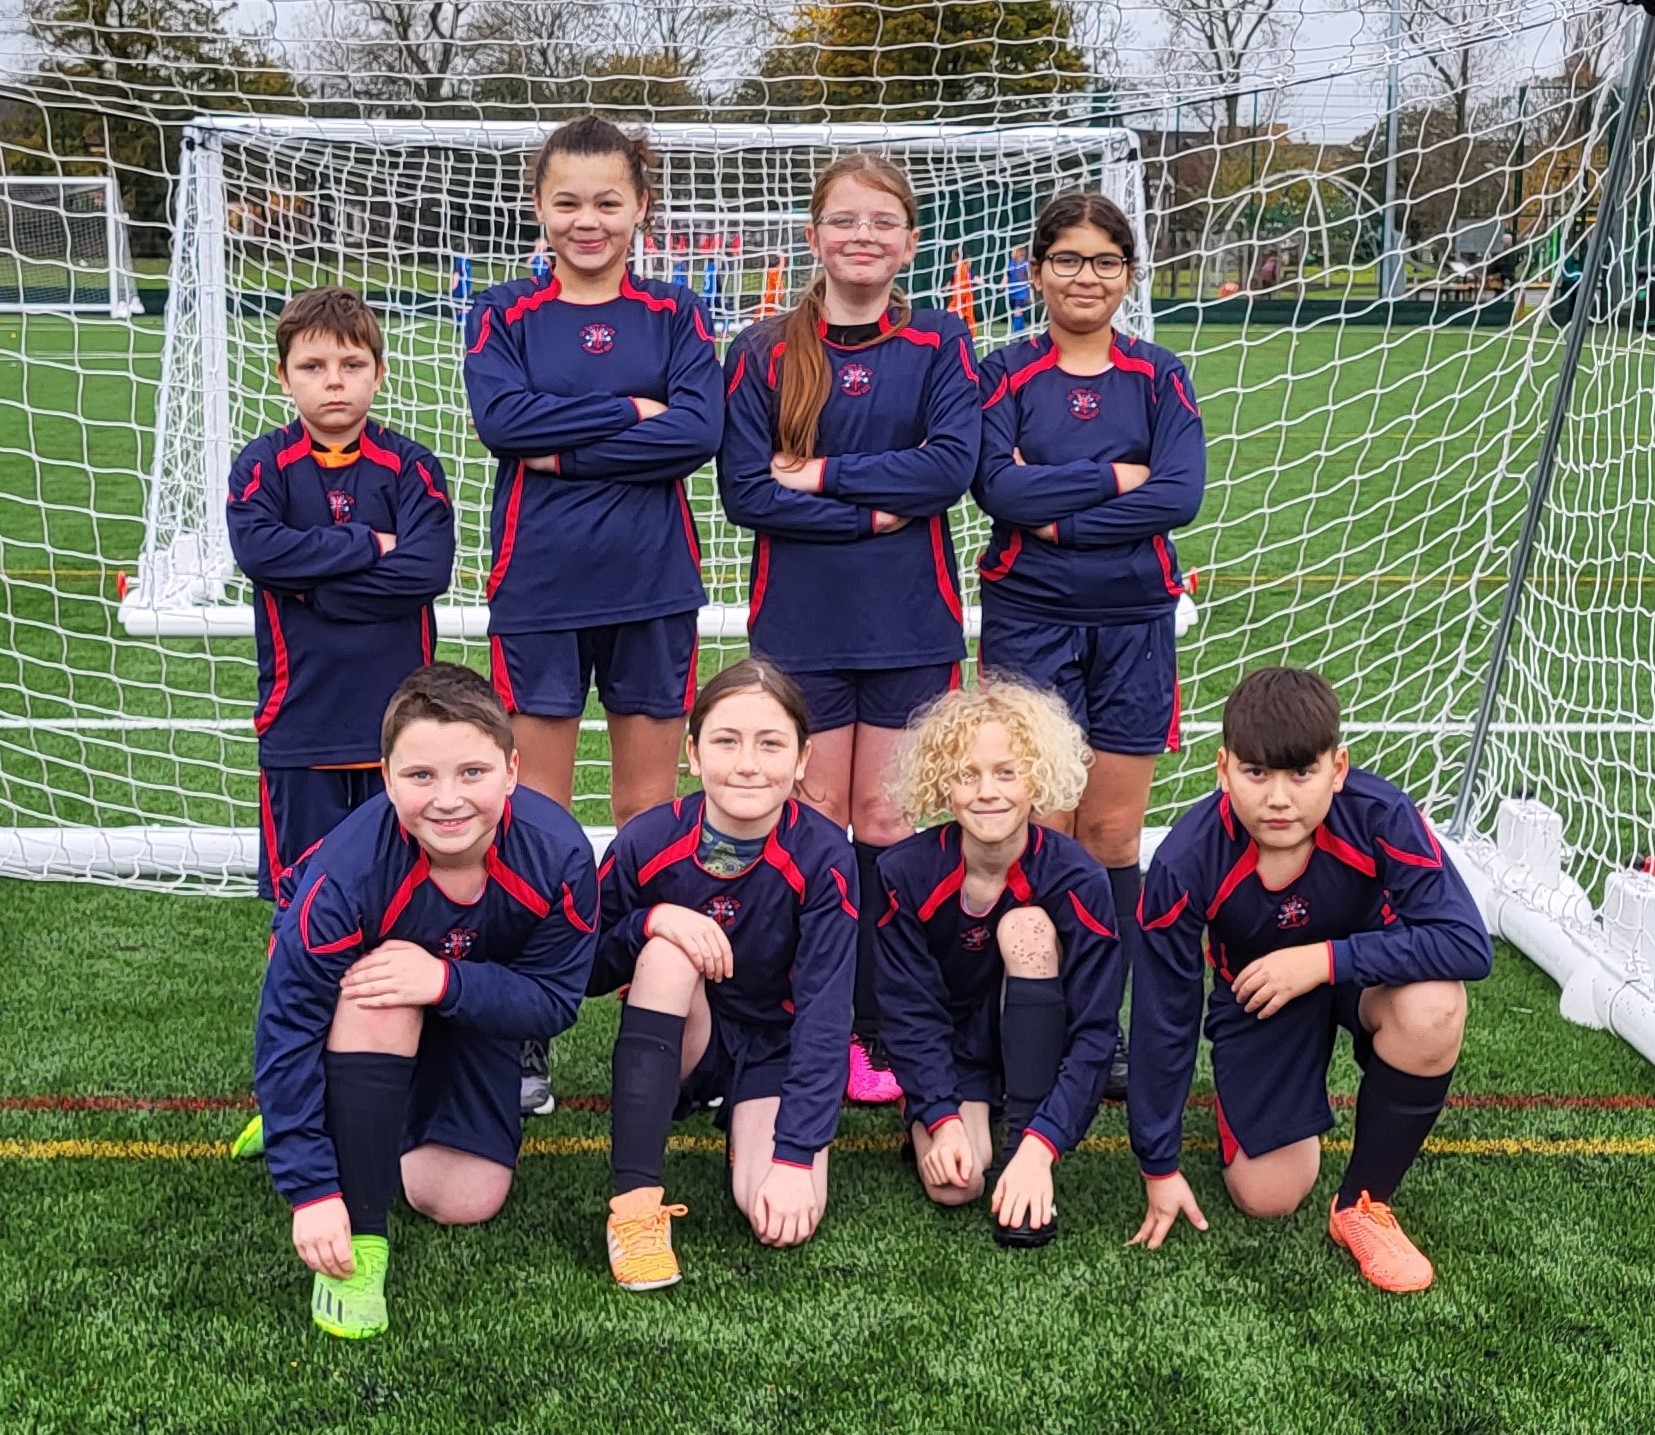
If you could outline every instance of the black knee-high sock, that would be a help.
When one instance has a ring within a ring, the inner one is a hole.
[[[1024,978],[1007,976],[1001,1023],[1001,1050],[1006,1092],[1005,1107],[1006,1136],[1002,1159],[1010,1160],[1022,1138],[1025,1130],[1056,1081],[1064,1050],[1067,1031],[1067,1015],[1061,978]]]
[[[342,1052],[324,1051],[325,1121],[335,1149],[341,1188],[353,1235],[388,1236],[388,1209],[397,1187],[409,1098],[416,1064],[414,1058],[378,1052]]]
[[[612,1054],[611,1163],[615,1195],[662,1184],[666,1146],[678,1097],[686,1018],[629,1005],[623,1007],[620,1029]]]
[[[852,841],[858,872],[860,901],[854,996],[853,1032],[867,1043],[877,1037],[879,1028],[875,979],[878,921],[887,911],[888,901],[877,872],[877,859],[886,848],[859,841]]]
[[[1129,970],[1136,953],[1138,933],[1137,908],[1142,887],[1142,874],[1138,864],[1106,869],[1116,911],[1117,929]]]
[[[1376,1201],[1388,1204],[1440,1116],[1451,1084],[1453,1071],[1437,1076],[1416,1076],[1391,1066],[1375,1053],[1369,1056],[1357,1096],[1353,1150],[1336,1201],[1340,1210],[1355,1203],[1364,1190]]]

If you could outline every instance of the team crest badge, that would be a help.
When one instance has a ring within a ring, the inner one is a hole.
[[[593,354],[607,353],[613,348],[616,337],[616,330],[610,325],[602,322],[589,324],[580,330],[579,341],[584,351]]]
[[[1276,924],[1279,929],[1290,930],[1301,928],[1309,924],[1310,916],[1309,906],[1304,898],[1296,894],[1285,899],[1277,913]]]
[[[328,490],[327,499],[332,520],[336,524],[345,524],[351,521],[354,511],[354,497],[351,493],[341,490]]]
[[[738,899],[722,896],[715,896],[706,903],[703,909],[704,913],[726,930],[732,929],[741,905]]]
[[[436,954],[441,960],[454,961],[463,960],[469,956],[475,943],[477,934],[474,930],[463,928],[453,928],[446,932],[439,942]]]
[[[861,363],[850,363],[840,370],[838,381],[841,391],[850,396],[864,396],[870,392],[873,384],[873,371]]]
[[[1101,395],[1096,391],[1085,388],[1074,388],[1067,394],[1067,407],[1072,416],[1083,421],[1089,421],[1096,418],[1101,410]]]
[[[966,929],[962,934],[960,939],[962,948],[970,952],[980,952],[986,949],[990,939],[990,929],[984,925]]]

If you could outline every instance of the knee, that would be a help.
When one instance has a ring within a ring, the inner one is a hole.
[[[635,966],[628,999],[646,997],[653,1001],[667,1001],[676,1006],[683,1005],[685,1012],[703,978],[699,970],[679,947],[661,938],[650,938],[640,951]]]
[[[1056,927],[1044,910],[1038,907],[1025,907],[1011,910],[1000,921],[996,930],[997,941],[1007,975],[1035,979],[1057,977],[1061,969]]]
[[[1139,864],[1141,840],[1141,824],[1132,817],[1109,814],[1096,814],[1077,821],[1076,836],[1088,852],[1105,868],[1115,868]]]
[[[416,1185],[405,1190],[405,1197],[410,1207],[439,1225],[452,1226],[474,1225],[488,1221],[501,1210],[509,1188],[508,1184],[497,1189],[480,1185],[461,1190],[442,1188],[423,1189]]]
[[[1407,1069],[1414,1065],[1449,1066],[1457,1059],[1464,1031],[1467,1009],[1466,991],[1460,982],[1421,982],[1389,990],[1378,1029],[1385,1034],[1385,1045]]]
[[[1226,1184],[1233,1203],[1246,1216],[1257,1219],[1280,1219],[1294,1214],[1303,1203],[1309,1189],[1299,1190],[1276,1183],[1251,1183],[1241,1180],[1232,1180],[1227,1171]]]
[[[851,805],[850,824],[855,840],[877,847],[887,847],[905,839],[911,832],[911,828],[881,795],[855,798]]]
[[[418,1050],[423,1021],[423,1008],[413,1007],[369,1008],[352,999],[340,997],[326,1043],[329,1050],[374,1052],[413,1057]]]

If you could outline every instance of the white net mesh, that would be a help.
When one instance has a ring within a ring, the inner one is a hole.
[[[906,163],[925,210],[925,245],[908,283],[920,303],[946,300],[956,248],[968,257],[982,349],[1009,338],[1004,265],[1043,201],[1069,183],[1102,183],[1139,214],[1152,270],[1128,322],[1190,360],[1210,439],[1210,483],[1203,514],[1177,541],[1184,568],[1199,570],[1201,620],[1182,645],[1186,751],[1163,762],[1151,820],[1165,821],[1206,784],[1219,706],[1241,671],[1272,660],[1318,665],[1342,690],[1357,759],[1407,783],[1440,815],[1453,800],[1562,346],[1559,328],[1616,124],[1648,115],[1617,88],[1628,30],[1617,8],[1566,2],[1523,9],[1403,4],[1400,20],[1247,0],[1253,33],[1214,34],[1208,6],[833,4],[791,14],[683,1],[617,8],[502,1],[484,6],[269,6],[266,30],[232,37],[236,59],[180,89],[190,25],[155,26],[173,89],[98,81],[109,160],[130,203],[145,285],[168,288],[168,321],[17,315],[0,356],[0,825],[52,834],[0,847],[7,866],[94,873],[62,828],[135,829],[154,881],[202,867],[215,890],[246,890],[253,824],[252,660],[245,588],[228,564],[219,520],[229,455],[251,434],[286,418],[271,372],[273,315],[290,292],[325,280],[362,287],[384,319],[391,358],[381,417],[426,442],[449,464],[463,533],[447,632],[479,633],[489,463],[467,433],[454,310],[456,273],[477,290],[530,267],[535,238],[522,164],[544,126],[586,107],[653,126],[661,155],[659,220],[638,267],[707,292],[726,332],[800,288],[809,270],[798,231],[812,172],[838,148],[881,147]],[[1529,789],[1566,813],[1581,880],[1654,845],[1647,790],[1655,691],[1648,654],[1650,374],[1645,333],[1652,171],[1643,139],[1609,278],[1592,299],[1618,315],[1591,339],[1535,575],[1526,596],[1474,819],[1486,827],[1497,795]],[[61,46],[15,59],[55,76],[0,125],[8,166],[66,165],[56,114],[75,67]],[[707,475],[696,486],[716,629],[740,609],[745,541],[721,521]],[[608,821],[606,745],[596,729],[582,739],[577,816]],[[954,517],[962,559],[980,548],[981,516]],[[74,32],[82,62],[111,41],[93,29]],[[444,654],[483,664],[481,645],[453,636]],[[732,635],[703,645],[723,658],[742,650]],[[113,588],[117,570],[134,579],[123,611]]]
[[[118,186],[111,179],[0,178],[0,313],[97,311],[123,318],[140,311]]]

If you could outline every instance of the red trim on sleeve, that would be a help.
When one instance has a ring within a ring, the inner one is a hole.
[[[1440,846],[1432,831],[1422,818],[1421,822],[1431,846],[1433,855],[1429,857],[1415,854],[1395,847],[1381,838],[1376,837],[1376,844],[1390,857],[1405,864],[1426,869],[1440,869],[1442,865],[1442,854]]]
[[[1336,981],[1336,968],[1334,946],[1333,940],[1326,942],[1328,963],[1328,979],[1329,985],[1334,985]]]
[[[416,470],[424,485],[428,496],[448,506],[450,502],[448,496],[436,487],[433,477],[422,462],[416,462]]]
[[[963,1117],[958,1113],[951,1113],[940,1118],[926,1127],[927,1133],[933,1135],[943,1126],[951,1122],[963,1122]]]
[[[847,880],[837,868],[829,868],[831,874],[840,891],[841,903],[842,910],[854,920],[858,919],[858,912],[856,907],[849,901]]]
[[[893,337],[901,338],[923,347],[931,347],[940,350],[941,344],[941,334],[935,331],[918,330],[906,324],[902,329],[893,331]]]
[[[534,311],[546,303],[554,301],[561,292],[560,280],[554,275],[549,284],[517,299],[505,312],[504,317],[508,325],[516,323],[526,314]]]
[[[1330,832],[1324,824],[1316,829],[1314,836],[1315,845],[1346,865],[1371,878],[1377,876],[1377,867],[1373,858]]]
[[[579,931],[589,934],[595,931],[595,922],[589,922],[580,915],[576,906],[573,894],[569,885],[566,881],[562,887],[562,905],[565,919]]]
[[[646,940],[653,939],[654,934],[650,930],[650,924],[655,914],[664,903],[657,903],[649,908],[646,914],[642,929],[642,933]]]
[[[641,868],[637,876],[637,885],[641,888],[647,885],[659,872],[676,863],[695,856],[699,843],[698,830],[690,830],[660,852]]]
[[[634,282],[630,271],[623,271],[620,286],[620,297],[642,303],[653,312],[666,312],[676,314],[678,307],[676,298],[669,296],[656,296],[638,287]]]
[[[1054,1164],[1061,1160],[1061,1154],[1055,1144],[1039,1132],[1032,1129],[1026,1129],[1023,1134],[1023,1140],[1032,1139],[1044,1146],[1052,1155]]]
[[[983,581],[994,582],[999,581],[1009,574],[1022,548],[1022,529],[1013,529],[1009,540],[996,563],[988,567],[983,566],[979,562],[979,575]]]
[[[491,330],[491,323],[492,309],[485,308],[482,314],[477,341],[467,350],[468,355],[475,355],[481,352],[489,337]]]
[[[698,336],[709,343],[714,341],[714,335],[708,330],[700,306],[693,306],[692,311],[695,328]]]
[[[1068,895],[1077,916],[1082,924],[1097,935],[1104,937],[1115,937],[1115,933],[1106,927],[1092,914],[1084,906],[1077,893],[1071,890]]]
[[[773,1157],[773,1164],[800,1170],[810,1171],[814,1169],[814,1163],[801,1163],[789,1161],[777,1157]]]
[[[959,595],[947,563],[947,540],[943,514],[936,514],[930,520],[930,532],[937,587],[952,618],[957,623],[963,623],[963,611]]]
[[[984,412],[994,406],[1010,391],[1009,376],[1002,375],[994,391],[983,404]]]
[[[1115,335],[1112,340],[1109,358],[1115,367],[1124,371],[1141,374],[1149,378],[1153,384],[1156,372],[1154,365],[1150,360],[1134,355],[1128,355],[1120,347],[1120,336]],[[1151,392],[1153,402],[1153,388]]]
[[[1185,595],[1182,583],[1177,580],[1170,552],[1164,535],[1156,534],[1151,540],[1161,568],[1164,587],[1168,594],[1176,598],[1181,598]]]
[[[330,955],[345,951],[362,942],[363,936],[360,926],[345,936],[320,945],[313,945],[309,935],[308,919],[311,906],[317,894],[327,879],[324,873],[310,889],[300,910],[298,922],[301,940],[306,950],[314,955]]]
[[[1152,921],[1145,921],[1143,914],[1144,891],[1140,889],[1137,910],[1138,924],[1144,930],[1157,930],[1170,927],[1187,908],[1189,901],[1188,892],[1183,893],[1164,916]]]
[[[770,543],[768,535],[760,534],[757,539],[754,556],[752,580],[750,590],[748,628],[750,632],[757,619],[765,598],[769,577],[770,555]]]
[[[1179,1171],[1176,1169],[1170,1172],[1157,1174],[1142,1171],[1140,1173],[1145,1180],[1156,1181],[1168,1180],[1180,1175]]]
[[[961,336],[958,341],[960,361],[966,377],[974,384],[978,382],[979,376],[974,366],[974,355],[969,338]]]
[[[361,455],[370,461],[399,474],[402,468],[402,460],[394,451],[381,446],[370,437],[368,430],[364,428],[359,440]],[[429,476],[425,475],[427,489],[431,487]]]
[[[1174,387],[1178,398],[1185,408],[1193,415],[1200,417],[1200,411],[1188,395],[1177,373],[1173,372],[1169,376]]]
[[[329,1194],[313,1198],[307,1201],[296,1204],[291,1209],[296,1212],[326,1201],[336,1199],[342,1199],[342,1192],[336,1191]]]
[[[284,469],[310,454],[311,448],[311,440],[308,433],[301,425],[298,437],[285,448],[278,452],[276,460],[278,469]]]
[[[253,466],[252,480],[244,489],[239,498],[233,501],[245,502],[258,490],[262,482],[262,461],[256,461]]]
[[[876,922],[876,927],[883,928],[891,921],[900,909],[900,905],[896,894],[894,890],[888,892],[889,905],[886,911]]]
[[[806,882],[793,857],[779,843],[777,832],[773,829],[763,850],[761,859],[778,872],[794,892],[801,904],[806,898]],[[853,917],[855,912],[851,909]]]
[[[918,909],[917,916],[922,923],[929,921],[944,902],[958,893],[962,887],[965,874],[965,865],[963,858],[953,871],[936,886]]]
[[[439,1006],[446,996],[450,986],[453,972],[453,963],[445,958],[442,962],[443,968],[443,985],[437,997],[430,1005]]]
[[[738,355],[735,368],[727,384],[726,393],[727,397],[732,396],[738,388],[745,373],[747,354],[745,350]]]
[[[767,384],[772,390],[776,388],[778,372],[777,366],[780,359],[786,351],[787,343],[783,340],[776,343],[772,348],[768,357]]]
[[[550,915],[551,902],[533,887],[527,880],[504,864],[496,848],[491,846],[485,857],[485,869],[489,877],[497,883],[508,895],[542,919]]]
[[[388,934],[397,919],[411,900],[415,889],[429,874],[430,868],[429,857],[422,848],[410,870],[399,885],[382,917],[379,934],[382,939]]]
[[[520,511],[525,469],[524,463],[520,459],[514,478],[506,512],[499,555],[489,576],[485,595],[486,601],[492,601],[505,577],[512,558]]]
[[[1050,348],[1029,364],[1009,376],[1009,385],[1013,395],[1040,373],[1053,369],[1058,365],[1061,354],[1054,343]]]
[[[601,885],[612,871],[615,865],[615,856],[610,852],[604,859],[597,869],[596,880]]]
[[[1209,922],[1215,917],[1222,906],[1244,880],[1256,870],[1259,858],[1259,851],[1256,844],[1250,841],[1247,848],[1225,877],[1207,910],[1206,917]]]
[[[289,659],[285,636],[282,630],[278,603],[273,593],[266,589],[262,593],[266,616],[270,626],[273,649],[273,680],[269,696],[254,718],[255,733],[262,736],[274,723],[285,700],[289,685]]]

